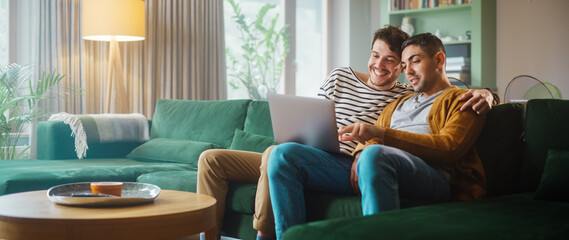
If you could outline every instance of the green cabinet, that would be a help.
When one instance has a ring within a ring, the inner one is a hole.
[[[414,34],[429,32],[434,34],[439,30],[441,38],[450,37],[445,43],[447,49],[452,45],[460,44],[469,46],[470,54],[470,85],[474,88],[485,88],[496,89],[496,0],[472,0],[473,3],[452,5],[440,7],[414,9],[406,10],[391,10],[392,2],[400,0],[382,0],[380,12],[381,22],[382,26],[387,24],[400,26],[404,17],[410,17],[415,30]],[[470,40],[465,37],[466,31],[470,31]]]

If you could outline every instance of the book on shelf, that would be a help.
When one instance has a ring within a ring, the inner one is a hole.
[[[470,58],[468,57],[464,57],[460,56],[462,57],[447,57],[446,60],[447,65],[470,65]]]
[[[390,11],[409,10],[415,9],[430,8],[442,7],[456,5],[466,4],[470,4],[472,0],[391,0]]]

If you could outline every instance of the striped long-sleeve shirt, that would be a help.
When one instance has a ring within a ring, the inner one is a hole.
[[[413,93],[413,89],[410,85],[397,82],[393,88],[388,90],[377,90],[369,86],[356,76],[353,70],[348,67],[334,69],[327,78],[318,92],[318,96],[328,99],[333,100],[335,104],[336,119],[338,128],[342,126],[347,126],[357,122],[364,122],[373,125],[384,108],[387,105],[403,95]],[[347,141],[345,142],[340,142],[340,148],[342,152],[351,155],[357,145],[356,141]]]

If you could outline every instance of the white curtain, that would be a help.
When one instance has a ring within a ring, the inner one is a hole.
[[[82,79],[83,72],[81,54],[83,48],[80,27],[80,0],[41,0],[27,2],[35,8],[34,4],[39,4],[39,30],[37,34],[37,54],[31,53],[37,57],[34,61],[41,71],[51,72],[55,70],[58,73],[65,75],[59,88],[52,91],[51,96],[48,101],[44,101],[41,107],[48,112],[57,112],[64,111],[72,113],[78,113],[82,112],[85,106],[84,98],[79,94],[73,93],[84,87],[84,83]]]
[[[146,0],[146,40],[138,42],[123,42],[119,43],[126,82],[127,96],[131,102],[130,111],[144,114],[148,118],[152,117],[156,100],[162,98],[197,100],[211,100],[226,99],[224,30],[223,25],[223,0]],[[31,6],[30,11],[39,11],[39,28],[37,32],[37,54],[34,61],[45,70],[53,70],[66,75],[60,88],[52,94],[64,97],[49,100],[44,106],[51,112],[88,113],[103,113],[105,81],[109,49],[109,42],[84,41],[81,37],[81,0],[30,0],[25,2]],[[84,94],[73,94],[82,89]],[[69,94],[68,89],[76,90]]]
[[[146,0],[146,8],[147,12],[145,50],[145,92],[153,101],[145,101],[144,112],[153,112],[156,100],[160,98],[199,100],[207,100],[226,99],[225,60],[224,31],[223,24],[223,0]]]

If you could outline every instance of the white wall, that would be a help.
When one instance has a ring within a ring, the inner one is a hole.
[[[328,50],[331,51],[328,53],[329,59],[329,65],[328,69],[331,70],[338,67],[350,66],[350,48],[356,44],[351,44],[349,39],[350,27],[349,10],[350,0],[334,0],[329,2],[331,3],[330,11],[329,24],[330,24],[328,40],[330,45]]]
[[[378,0],[331,0],[329,23],[330,24],[328,36],[330,46],[328,50],[329,51],[328,69],[331,70],[338,67],[342,67],[351,66],[355,71],[367,72],[367,64],[369,57],[371,46],[371,41],[375,30],[369,30],[380,21],[378,15],[373,13],[372,9],[379,9]],[[377,23],[373,23],[377,17]]]
[[[354,70],[362,72],[367,72],[367,65],[369,58],[371,47],[371,40],[374,33],[369,31],[371,23],[370,0],[351,0],[350,9],[350,41],[352,45],[350,52],[350,65]]]
[[[565,0],[498,0],[497,5],[497,54],[497,87],[502,97],[509,81],[517,75],[525,74],[533,76],[540,80],[550,82],[559,87],[565,100],[569,98],[569,1]]]

